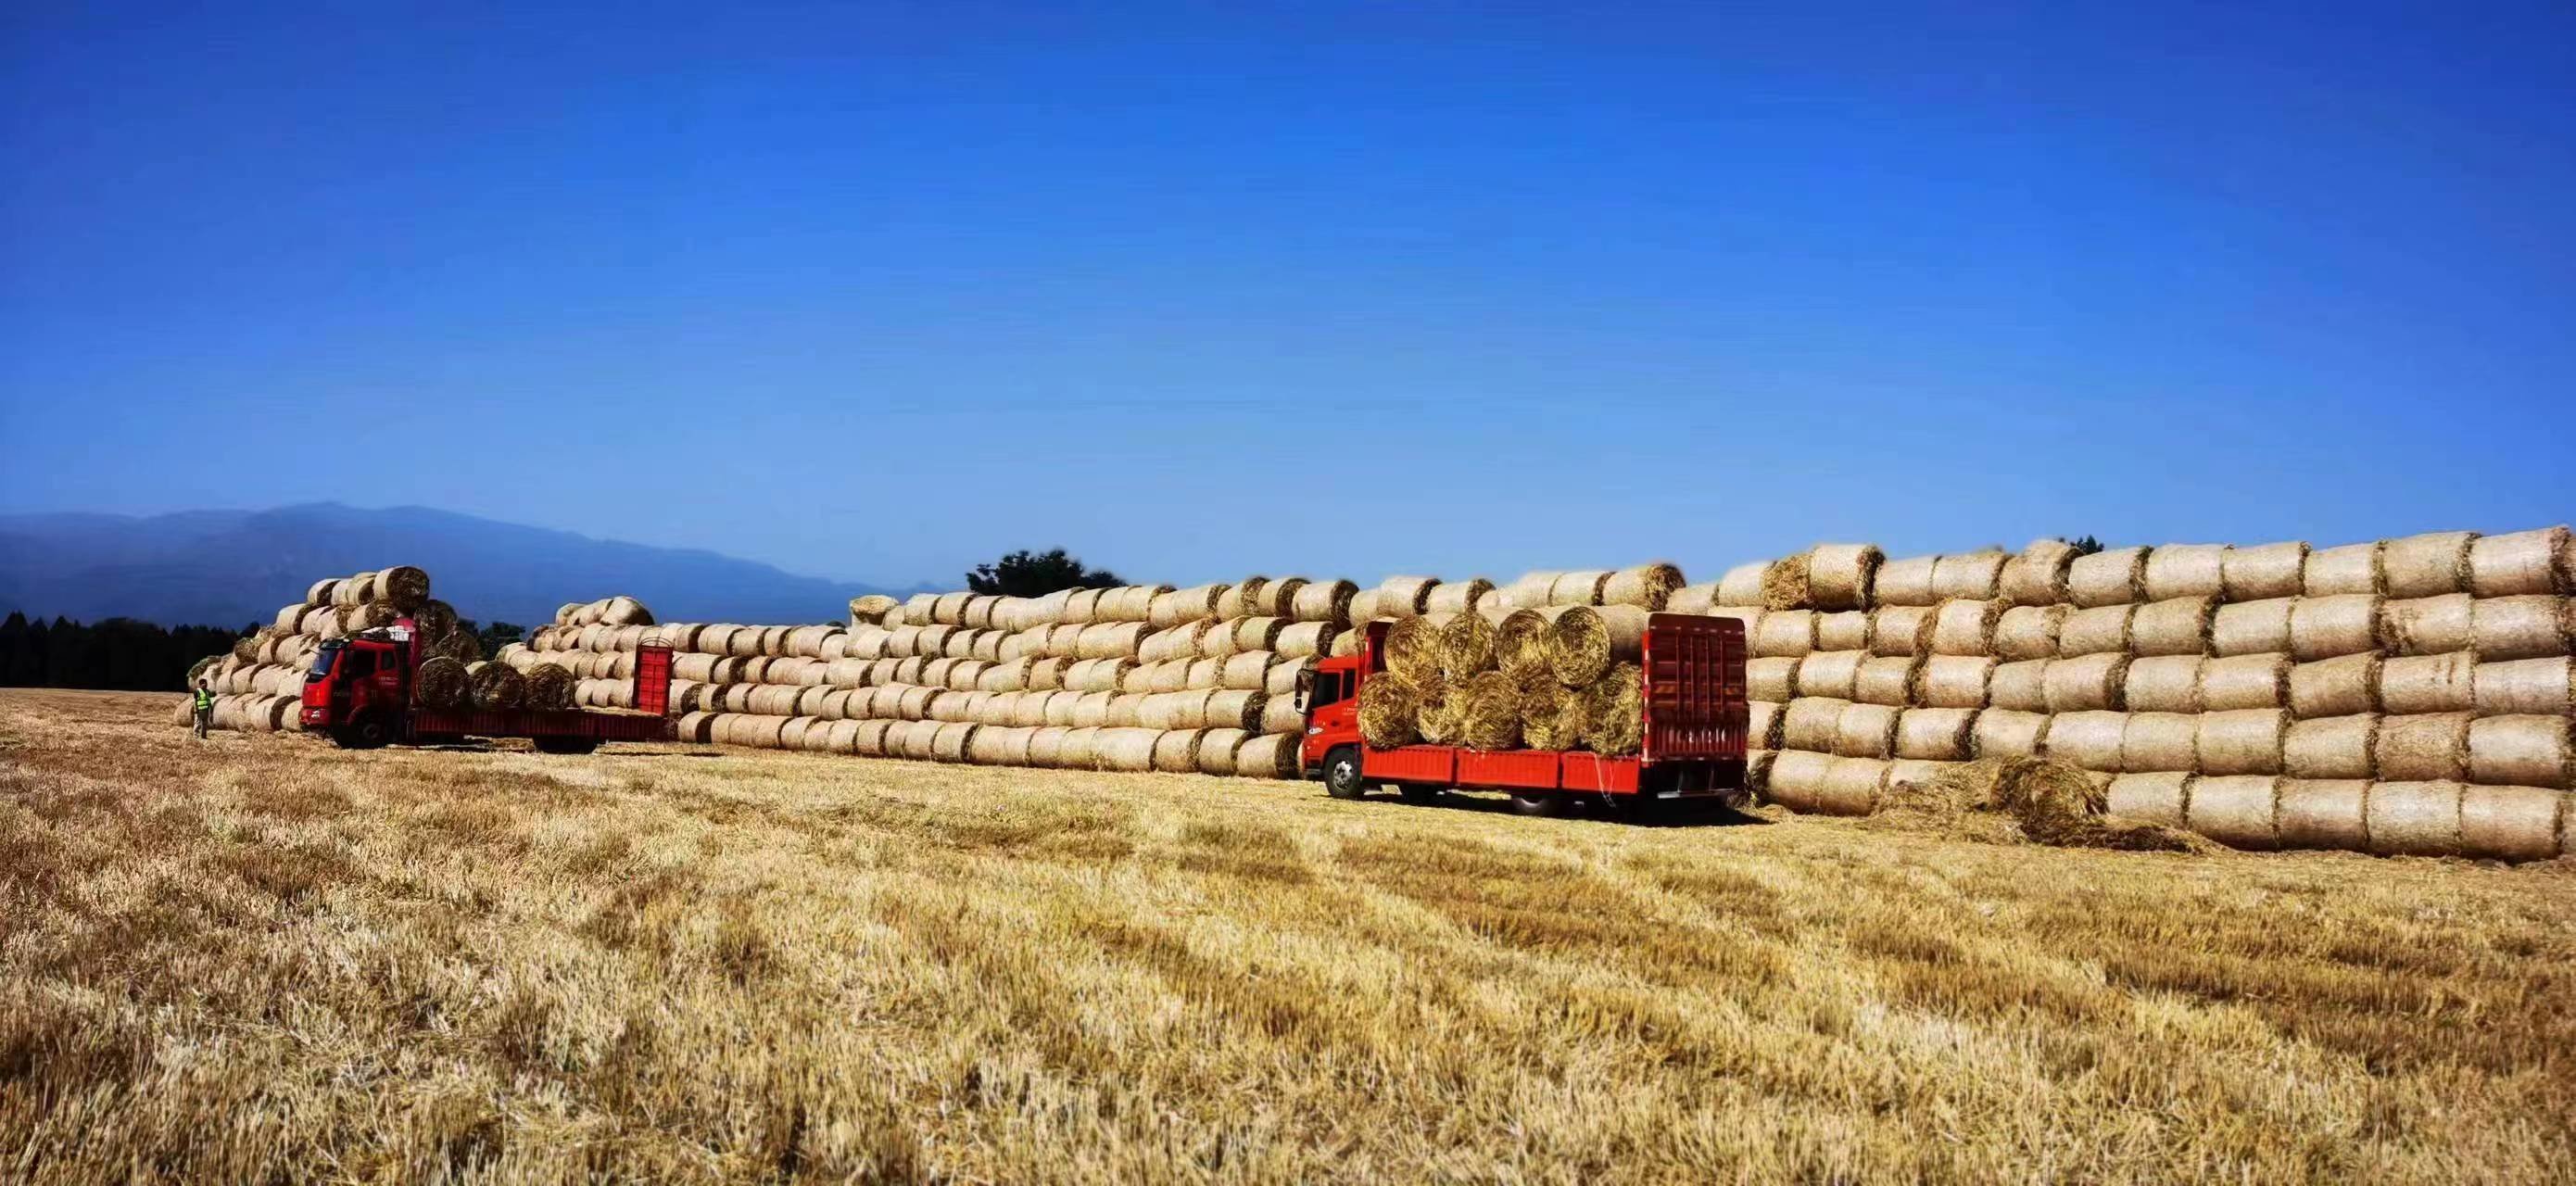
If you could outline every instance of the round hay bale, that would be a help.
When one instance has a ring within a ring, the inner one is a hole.
[[[1105,728],[1111,726],[1112,710],[1118,699],[1118,693],[1101,691],[1075,693],[1070,710],[1062,722],[1051,719],[1051,723],[1063,723],[1075,728]]]
[[[2366,806],[2366,829],[2371,851],[2380,855],[2455,856],[2462,855],[2462,784],[2448,780],[2393,780],[2372,784]]]
[[[652,626],[656,620],[651,611],[635,598],[621,595],[606,599],[600,618],[602,624],[614,626]]]
[[[2547,860],[2560,855],[2563,820],[2569,810],[2569,795],[2543,788],[2523,786],[2464,786],[2460,804],[2460,831],[2463,856],[2512,862]]]
[[[2007,604],[1999,599],[1952,598],[1942,602],[1935,608],[1930,636],[1930,647],[1933,653],[1957,656],[1989,656],[1995,653],[1997,635]]]
[[[2023,759],[2036,757],[2043,750],[2052,717],[2046,713],[1988,709],[1979,713],[1975,725],[1975,756],[1980,759]]]
[[[2123,770],[2133,772],[2189,772],[2198,770],[2196,740],[2200,718],[2195,714],[2155,711],[2142,711],[2129,714],[2122,737],[2119,762]]]
[[[374,598],[390,603],[396,610],[407,613],[419,607],[430,597],[431,580],[425,570],[412,566],[393,566],[382,571],[377,578]]]
[[[2534,595],[2493,598],[2476,600],[2473,618],[2473,645],[2483,659],[2497,661],[2548,657],[2569,654],[2576,639],[2576,598]]]
[[[1274,651],[1278,649],[1280,637],[1289,625],[1284,619],[1267,616],[1239,618],[1232,625],[1230,635],[1233,651]]]
[[[2365,543],[2313,550],[2308,553],[2302,569],[2302,594],[2310,598],[2341,596],[2381,596],[2386,589],[2381,562],[2383,546],[2379,540]]]
[[[2296,598],[2276,598],[2266,600],[2217,606],[2209,633],[2209,653],[2224,656],[2292,651],[2293,647],[2292,619],[2297,602]]]
[[[1558,579],[1567,574],[1559,570],[1535,570],[1518,577],[1502,590],[1501,594],[1513,608],[1537,609],[1553,604],[1550,600],[1550,591]]]
[[[1523,609],[1510,612],[1494,627],[1489,650],[1497,669],[1516,676],[1549,669],[1548,646],[1551,625],[1543,616],[1533,611]]]
[[[208,656],[198,660],[191,665],[184,679],[183,688],[193,690],[201,680],[211,680],[211,672],[221,664],[223,656]]]
[[[2186,820],[2188,829],[2239,850],[2270,851],[2281,847],[2277,827],[2277,804],[2280,780],[2273,776],[2202,776],[2191,784]]]
[[[1231,590],[1231,584],[1211,583],[1179,589],[1156,595],[1148,607],[1147,623],[1159,629],[1165,629],[1185,623],[1213,620],[1218,613],[1220,604]]]
[[[1872,607],[1872,591],[1877,570],[1886,557],[1878,546],[1867,544],[1818,544],[1807,553],[1807,590],[1809,607],[1825,611],[1868,609]]]
[[[1895,755],[1900,758],[1948,762],[1970,760],[1975,755],[1975,725],[1980,710],[1963,708],[1918,708],[1902,710],[1898,718],[1894,747]]]
[[[2477,663],[2472,676],[2472,707],[2480,715],[2541,714],[2576,717],[2576,661],[2565,656]]]
[[[1748,635],[1748,642],[1753,658],[1800,658],[1814,649],[1816,616],[1813,612],[1801,609],[1765,612]]]
[[[1418,689],[1440,672],[1445,658],[1441,620],[1425,617],[1413,617],[1399,620],[1388,629],[1383,648],[1384,667]]]
[[[2472,711],[2475,702],[2474,693],[2475,656],[2467,652],[2438,655],[2389,658],[2381,665],[2377,691],[2378,702],[2388,713],[2408,715]]]
[[[1781,749],[1834,753],[1841,713],[1851,702],[1829,698],[1796,698],[1788,701],[1781,723]]]
[[[2195,741],[2200,773],[2207,775],[2276,775],[2282,773],[2290,719],[2286,711],[2258,709],[2203,713],[2198,718],[2198,731]]]
[[[894,755],[917,761],[937,761],[941,731],[956,728],[970,728],[956,723],[938,723],[927,721],[909,722],[895,737],[899,746]],[[957,741],[957,735],[952,733],[951,742]],[[971,733],[963,739],[971,741]]]
[[[1150,694],[1138,705],[1138,724],[1144,727],[1167,731],[1207,727],[1207,700],[1213,693],[1210,689],[1188,692],[1174,692]]]
[[[2153,549],[2148,556],[2144,577],[2144,598],[2150,602],[2184,598],[2202,597],[2215,600],[2225,595],[2224,568],[2231,547],[2217,544],[2170,544]]]
[[[2373,744],[2373,769],[2378,778],[2402,782],[2456,780],[2468,776],[2468,742],[2472,717],[2467,713],[2442,713],[2438,714],[2394,715],[2382,717]]]
[[[1271,664],[1265,676],[1261,691],[1274,698],[1292,697],[1298,692],[1300,675],[1314,666],[1314,660],[1296,659],[1281,659]]]
[[[1106,730],[1096,727],[1077,727],[1064,730],[1057,742],[1056,768],[1072,770],[1094,770],[1102,768],[1100,747]]]
[[[781,750],[804,750],[815,747],[808,745],[807,736],[809,732],[820,733],[823,722],[809,717],[790,717],[781,727],[779,737]]]
[[[2228,602],[2247,602],[2293,597],[2305,592],[2303,574],[2310,548],[2302,540],[2248,547],[2233,547],[2221,556],[2221,595]]]
[[[2154,601],[2138,607],[2129,624],[2129,651],[2138,656],[2171,655],[2199,655],[2211,650],[2211,637],[2217,606],[2215,600],[2206,596],[2190,596],[2176,599]]]
[[[1784,720],[1783,705],[1766,701],[1748,701],[1748,745],[1754,749],[1771,750],[1779,748]],[[1526,700],[1524,706],[1525,731],[1531,716]],[[1533,738],[1533,748],[1556,748],[1540,744]]]
[[[1640,658],[1650,614],[1633,606],[1573,607],[1558,615],[1551,625],[1546,645],[1549,667],[1559,682],[1571,687],[1585,686],[1607,675],[1616,663],[1633,663]],[[1490,655],[1490,628],[1485,638]]]
[[[1872,614],[1862,610],[1815,614],[1813,644],[1816,651],[1869,651]]]
[[[954,627],[963,624],[965,607],[976,594],[966,591],[954,591],[938,595],[933,599],[930,622]]]
[[[1801,660],[1793,658],[1756,658],[1748,661],[1746,666],[1748,693],[1752,698],[1786,702],[1795,695],[1795,676],[1797,667]]]
[[[1109,659],[1087,659],[1074,662],[1064,670],[1063,683],[1066,689],[1081,692],[1117,691],[1124,682],[1128,673],[1138,666],[1133,660],[1121,658]]]
[[[2243,655],[2207,660],[2199,668],[2197,694],[2199,706],[2195,711],[2223,711],[2253,709],[2280,709],[2288,706],[2291,677],[2295,666],[2286,654]],[[2133,696],[2130,708],[2137,709]]]
[[[1106,727],[1117,728],[1142,727],[1144,706],[1148,697],[1144,694],[1120,693],[1111,695],[1105,720]]]
[[[999,595],[979,595],[968,598],[963,615],[963,625],[981,631],[996,629],[1008,603],[1013,600]]]
[[[1095,768],[1104,771],[1131,772],[1147,772],[1154,768],[1154,748],[1162,735],[1160,731],[1142,728],[1121,727],[1100,730],[1093,744]]]
[[[2125,548],[2105,550],[2076,558],[2069,567],[2066,599],[2079,608],[2089,609],[2136,603],[2146,599],[2145,574],[2151,549],[2139,545]]]
[[[1863,816],[1875,812],[1891,770],[1891,764],[1885,760],[1862,757],[1835,757],[1828,762],[1816,787],[1813,811],[1820,814],[1843,816]]]
[[[309,585],[302,604],[306,608],[317,606],[332,604],[335,589],[339,582],[339,578],[322,578]]]
[[[733,639],[741,628],[728,624],[707,624],[699,628],[694,639],[693,652],[714,656],[733,656]]]
[[[1804,813],[1818,812],[1825,799],[1824,788],[1827,773],[1838,759],[1827,753],[1789,750],[1773,753],[1760,789],[1763,800]]]
[[[2382,660],[2374,653],[2365,653],[2293,665],[2289,679],[2289,704],[2295,715],[2305,718],[2319,718],[2380,711],[2379,689],[2382,682]]]
[[[934,621],[933,614],[941,595],[934,593],[919,593],[911,596],[900,607],[901,623],[917,626],[930,624]],[[898,624],[890,619],[886,624],[890,626]]]
[[[977,673],[975,686],[977,690],[996,692],[1011,692],[1024,691],[1029,688],[1029,677],[1036,665],[1036,660],[1023,658],[1012,661],[988,664]],[[836,661],[831,666],[837,674],[845,661]],[[832,682],[838,684],[844,682],[836,677]]]
[[[1523,741],[1532,748],[1554,750],[1572,749],[1582,744],[1582,735],[1587,719],[1582,693],[1556,683],[1551,675],[1522,680],[1517,684],[1519,713]]]
[[[1189,686],[1189,677],[1195,661],[1176,660],[1164,663],[1142,664],[1129,671],[1120,688],[1124,692],[1164,693],[1181,691]]]
[[[1432,585],[1424,595],[1419,612],[1426,615],[1451,614],[1471,614],[1493,599],[1494,586],[1490,580],[1479,577],[1463,582],[1445,582]]]
[[[1674,564],[1658,561],[1612,572],[1599,591],[1601,604],[1635,606],[1650,612],[1661,612],[1667,608],[1674,591],[1684,586],[1686,582],[1680,569]]]
[[[1668,598],[1664,610],[1668,612],[1702,615],[1721,603],[1718,598],[1719,585],[1713,582],[1694,585],[1686,585],[1674,590]]]
[[[1251,738],[1242,742],[1235,752],[1236,776],[1288,780],[1303,777],[1299,738],[1293,735],[1276,734]]]
[[[815,716],[830,722],[847,718],[851,690],[826,686],[809,686],[798,700],[799,715]]]
[[[466,705],[471,695],[469,674],[465,665],[454,659],[440,656],[424,660],[414,673],[413,695],[419,703],[435,708],[456,709]]]
[[[1351,605],[1358,591],[1355,584],[1347,580],[1309,583],[1297,588],[1290,598],[1286,616],[1300,623],[1319,623],[1337,630],[1349,624]]]
[[[377,573],[365,572],[342,580],[333,590],[333,604],[343,608],[352,608],[375,600]]]
[[[1933,576],[1932,589],[1936,601],[1955,599],[1974,601],[2000,600],[2001,572],[2010,559],[2007,554],[1996,550],[1977,551],[1939,556]]]
[[[1470,748],[1491,751],[1515,749],[1522,744],[1522,733],[1519,684],[1512,677],[1498,671],[1484,671],[1466,679],[1454,696],[1459,741]]]
[[[1265,689],[1267,685],[1267,675],[1275,657],[1269,652],[1254,651],[1239,653],[1218,661],[1217,685],[1226,689],[1249,690]]]
[[[1723,605],[1766,607],[1765,590],[1766,575],[1771,565],[1769,561],[1757,561],[1736,566],[1726,571],[1718,583],[1717,603]],[[1513,605],[1526,607],[1515,598]]]
[[[2122,681],[2125,709],[2139,713],[2197,713],[2203,710],[2202,693],[2206,660],[2198,656],[2158,656],[2133,659]]]
[[[524,703],[525,680],[517,670],[503,663],[485,661],[466,665],[470,701],[476,709],[494,711],[518,708]]]
[[[2470,727],[2467,744],[2469,782],[2492,785],[2516,785],[2564,790],[2576,786],[2576,782],[2576,721],[2564,716],[2538,715],[2506,715],[2474,719]]]
[[[2059,656],[2063,658],[2110,653],[2125,653],[2131,650],[2133,626],[2139,607],[2133,604],[2123,603],[2079,610],[2069,614],[2062,624],[2058,637]]]
[[[2277,840],[2281,849],[2370,852],[2367,806],[2372,784],[2359,778],[2308,779],[2294,778],[2283,779],[2278,786],[2275,810]]]
[[[1047,691],[1026,691],[1019,694],[1009,724],[1014,727],[1035,728],[1061,723],[1053,707],[1059,700],[1067,702],[1066,713],[1070,712],[1070,698],[1078,694]]]
[[[749,716],[738,718],[737,744],[766,749],[785,749],[784,730],[789,718],[782,716]]]
[[[2432,655],[2468,649],[2473,643],[2473,616],[2475,600],[2466,593],[2419,598],[2391,599],[2381,602],[2378,632],[2381,650],[2398,655]]]
[[[1807,609],[1813,607],[1809,579],[1810,554],[1803,552],[1772,561],[1763,569],[1759,587],[1759,599],[1749,604],[1758,604],[1770,610]]]
[[[1862,660],[1855,677],[1851,699],[1860,702],[1902,707],[1909,704],[1925,661],[1921,658],[1870,656]]]
[[[870,594],[851,599],[847,605],[849,623],[854,630],[861,626],[883,626],[889,614],[899,609],[901,603],[891,597],[880,594]]]
[[[1205,727],[1231,728],[1249,732],[1260,732],[1264,716],[1272,698],[1265,692],[1240,690],[1214,690],[1207,693],[1200,713]]]
[[[2122,653],[2097,653],[2050,662],[2044,674],[2045,691],[2050,713],[2116,710],[2125,708],[2124,685],[2130,657]]]
[[[572,707],[575,679],[573,672],[558,666],[542,664],[530,667],[524,674],[521,693],[524,707],[540,711],[562,711]]]
[[[1575,570],[1559,574],[1549,586],[1546,605],[1597,607],[1603,603],[1604,589],[1614,574],[1608,570]],[[1440,595],[1435,589],[1434,600]]]
[[[2412,599],[2467,592],[2471,584],[2471,553],[2475,532],[2443,532],[2423,534],[2385,541],[2381,554],[2382,593],[2394,599]]]
[[[990,726],[1011,727],[1020,711],[1022,697],[1020,693],[990,693],[983,699],[972,704],[968,719],[974,723]]]
[[[1198,733],[1195,751],[1197,773],[1216,776],[1231,776],[1237,773],[1236,755],[1238,750],[1251,735],[1240,729],[1224,728],[1211,728]]]
[[[1858,651],[1814,652],[1796,661],[1794,694],[1801,697],[1826,697],[1847,700],[1855,699],[1857,675],[1865,654]]]
[[[809,730],[808,740],[817,751],[840,755],[852,755],[856,753],[857,735],[865,722],[844,719],[827,722],[823,727]]]
[[[2341,594],[2298,598],[2292,609],[2291,653],[2303,662],[2373,651],[2378,648],[2378,623],[2382,598],[2367,594]]]
[[[2045,735],[2043,753],[2048,758],[2069,763],[2086,769],[2112,773],[2120,773],[2128,714],[2114,711],[2076,711],[2054,714]]]
[[[273,618],[269,628],[280,634],[293,634],[298,632],[302,620],[310,607],[301,604],[282,607]]]
[[[2046,670],[2053,660],[2035,659],[1998,664],[1988,682],[1988,705],[1995,708],[2026,712],[2041,713],[2048,711],[2046,688]]]
[[[933,760],[946,763],[961,764],[969,761],[970,748],[974,738],[983,727],[970,722],[954,722],[940,725],[932,735],[931,750]]]
[[[1917,668],[1910,699],[1919,706],[1941,708],[1978,708],[1988,703],[1992,678],[2000,662],[1990,657],[1935,655],[1924,658]]]
[[[1937,554],[1899,559],[1884,560],[1873,579],[1873,603],[1878,606],[1935,606],[1943,599],[1935,591],[1934,575],[1941,557]]]
[[[1065,690],[1065,673],[1078,661],[1060,658],[1040,658],[1033,661],[1029,672],[1028,687],[1037,690]]]
[[[245,664],[255,664],[260,662],[259,653],[261,648],[270,636],[268,627],[261,627],[238,640],[232,645],[231,654],[238,661]]]
[[[2019,605],[2039,606],[2066,602],[2069,598],[2068,585],[2077,551],[2064,540],[2043,539],[2034,541],[2006,561],[1999,574],[1998,591],[2001,596]]]
[[[976,728],[967,745],[966,757],[972,764],[1008,767],[1028,766],[1030,741],[1033,730],[1025,728],[984,726]]]
[[[1998,618],[1993,637],[1993,650],[1998,657],[2011,661],[2020,661],[2055,657],[2063,624],[2072,609],[2063,605],[2025,605],[2008,608]]]
[[[2196,775],[2185,771],[2162,770],[2154,772],[2122,774],[2112,779],[2106,790],[2106,814],[2170,828],[2185,828]]]
[[[2481,598],[2537,594],[2576,594],[2576,549],[2571,548],[2569,527],[2562,525],[2535,530],[2476,538],[2469,551],[2469,590]]]
[[[1339,632],[1339,628],[1326,621],[1302,621],[1287,625],[1277,634],[1273,647],[1275,654],[1292,658],[1310,658],[1322,656],[1328,650],[1331,641]],[[1483,622],[1475,614],[1464,614],[1454,620]],[[1490,626],[1485,631],[1490,636]]]
[[[1062,742],[1070,730],[1059,726],[1047,726],[1029,729],[1024,754],[1024,764],[1033,768],[1054,769],[1062,766]]]
[[[689,744],[708,744],[712,740],[710,731],[717,714],[703,711],[694,711],[683,714],[674,725],[674,740]]]
[[[1437,578],[1421,576],[1390,576],[1376,586],[1375,615],[1398,619],[1422,615],[1427,609],[1428,599],[1434,589],[1441,583]]]
[[[1258,732],[1269,734],[1281,734],[1302,735],[1307,727],[1305,715],[1292,698],[1265,696],[1261,706]]]

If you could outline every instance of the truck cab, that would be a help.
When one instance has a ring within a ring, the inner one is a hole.
[[[300,721],[307,731],[328,733],[349,748],[376,748],[397,739],[402,718],[409,704],[414,632],[407,621],[370,636],[329,640],[322,644],[301,693]]]
[[[1362,743],[1358,725],[1358,691],[1372,653],[1383,638],[1384,624],[1373,624],[1360,652],[1322,659],[1301,676],[1300,696],[1307,723],[1301,747],[1301,766],[1313,776],[1321,776],[1336,795],[1345,794],[1344,787],[1361,787],[1360,763]],[[1335,782],[1335,762],[1344,766],[1340,782]]]

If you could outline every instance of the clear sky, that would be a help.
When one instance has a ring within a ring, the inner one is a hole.
[[[649,543],[711,547],[811,574],[894,583],[943,579],[1008,547],[1061,544],[1135,578],[1489,573],[1674,558],[1696,577],[1821,539],[1873,539],[1902,554],[2090,532],[2116,542],[2362,538],[2439,528],[2520,529],[2576,516],[2576,8],[2508,5],[1059,5],[53,4],[35,0],[1,15],[0,509],[145,511],[315,501],[426,505]]]

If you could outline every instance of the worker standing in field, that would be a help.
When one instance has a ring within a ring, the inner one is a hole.
[[[205,738],[210,724],[214,700],[208,682],[201,679],[195,688],[193,702],[194,728],[195,736],[199,739]]]

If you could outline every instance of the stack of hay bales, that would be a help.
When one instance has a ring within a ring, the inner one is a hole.
[[[1976,758],[2053,758],[2092,772],[2117,813],[2192,830],[2241,849],[2324,848],[2521,860],[2560,854],[2576,844],[2576,674],[2576,551],[2564,526],[2499,536],[2451,531],[2316,550],[2305,544],[2136,546],[2078,557],[2066,544],[1890,560],[1866,545],[1835,545],[1731,571],[1713,590],[1681,589],[1678,608],[1741,618],[1752,641],[1754,776],[1769,798],[1803,811],[1865,815],[1894,787]]]
[[[187,687],[192,690],[201,677],[209,682],[217,697],[212,728],[267,732],[296,729],[296,711],[305,677],[322,643],[412,617],[430,652],[465,664],[482,659],[475,636],[462,629],[454,609],[430,596],[430,576],[415,566],[397,566],[313,582],[302,601],[280,608],[270,623],[237,640],[230,652],[201,659],[187,674]],[[172,714],[182,725],[190,720],[185,702]]]
[[[1300,674],[1347,632],[1357,588],[1349,582],[1255,577],[1231,584],[1069,590],[1034,599],[961,592],[853,601],[847,622],[809,626],[620,622],[607,601],[573,608],[498,659],[523,673],[560,669],[580,704],[630,708],[634,651],[651,641],[674,650],[671,702],[682,740],[835,753],[1050,768],[1183,771],[1276,778],[1297,778],[1304,722],[1293,700]]]

